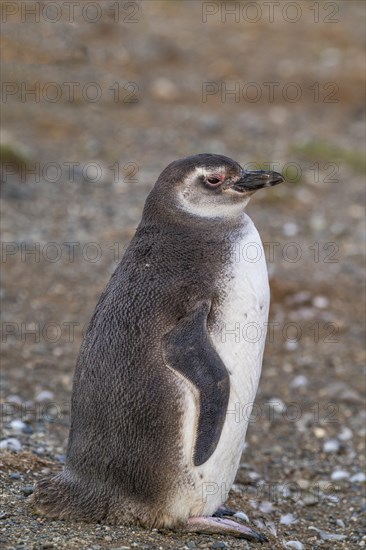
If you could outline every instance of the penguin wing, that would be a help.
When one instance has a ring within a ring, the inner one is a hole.
[[[199,466],[208,460],[213,453],[217,446],[225,420],[229,398],[230,388],[229,375],[223,362],[214,348],[207,330],[207,317],[211,306],[205,301],[189,315],[179,320],[178,324],[165,336],[163,346],[165,358],[169,366],[177,371],[195,385],[199,392],[200,400],[200,408],[197,434],[193,458],[195,466]]]

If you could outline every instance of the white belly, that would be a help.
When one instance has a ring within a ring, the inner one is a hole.
[[[245,215],[245,228],[241,242],[236,244],[228,274],[228,286],[222,309],[222,315],[210,335],[215,347],[230,375],[230,395],[227,415],[218,445],[209,460],[197,467],[193,466],[192,457],[195,441],[195,429],[199,412],[199,405],[196,389],[189,384],[185,384],[186,413],[185,417],[184,438],[185,455],[192,480],[185,492],[184,501],[174,503],[172,508],[188,509],[188,516],[211,515],[225,501],[236,474],[243,448],[248,424],[260,376],[266,333],[269,304],[269,291],[267,271],[263,247],[258,233],[252,221]]]

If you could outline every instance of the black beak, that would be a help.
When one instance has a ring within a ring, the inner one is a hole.
[[[261,170],[257,171],[243,171],[239,180],[233,186],[235,190],[243,192],[246,191],[255,191],[267,187],[271,187],[280,183],[284,181],[284,177],[280,173],[272,171],[265,171]]]

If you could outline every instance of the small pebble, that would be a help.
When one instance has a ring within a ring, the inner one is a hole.
[[[159,77],[152,82],[151,91],[154,97],[157,99],[165,101],[171,101],[176,99],[178,94],[178,89],[174,83],[170,80],[163,77]]]
[[[262,501],[259,507],[260,512],[265,513],[265,514],[270,513],[273,511],[273,505],[271,502],[267,501]]]
[[[310,225],[311,229],[315,232],[319,232],[323,230],[326,225],[325,217],[319,214],[314,214],[310,219]]]
[[[352,431],[347,427],[345,426],[343,426],[340,433],[337,436],[338,439],[342,441],[347,441],[351,439],[352,439],[353,435]]]
[[[312,526],[308,528],[317,531],[321,539],[325,541],[341,541],[346,540],[347,537],[344,535],[340,535],[333,533],[331,533],[324,531]]]
[[[305,506],[313,506],[319,504],[319,496],[315,494],[311,493],[306,493],[303,497],[303,499]]]
[[[254,471],[251,471],[247,474],[248,476],[251,481],[255,481],[259,479],[260,479],[261,475]]]
[[[287,541],[285,544],[285,548],[293,548],[296,550],[303,550],[304,546],[301,542],[297,541],[293,540],[295,541]]]
[[[308,379],[303,375],[299,375],[295,377],[290,384],[291,389],[295,389],[300,387],[304,387],[308,385]]]
[[[338,526],[344,529],[345,528],[345,524],[343,520],[341,519],[337,519],[336,522],[337,526]]]
[[[297,481],[297,485],[298,485],[300,489],[305,490],[309,488],[310,484],[310,482],[308,480],[304,479],[298,479]]]
[[[7,438],[9,439],[2,440],[0,443],[0,449],[5,449],[10,450],[15,452],[19,452],[22,448],[21,442],[18,439],[14,438]]]
[[[331,475],[331,479],[334,481],[338,481],[342,480],[347,479],[350,477],[350,473],[344,470],[335,470]]]
[[[338,440],[336,439],[330,439],[325,442],[323,446],[323,451],[327,453],[334,453],[338,452],[340,448],[340,444]]]
[[[281,414],[285,411],[286,407],[285,403],[279,398],[272,398],[268,400],[266,404],[277,414]]]
[[[278,495],[279,495],[283,498],[287,498],[291,497],[291,487],[286,484],[279,483],[276,488],[276,491]]]
[[[46,390],[43,390],[36,396],[35,400],[38,402],[52,401],[54,398],[54,393],[50,391]]]
[[[193,541],[188,541],[190,542],[186,543],[186,546],[190,549],[192,549],[196,548],[196,543]]]
[[[10,479],[14,479],[17,480],[21,479],[21,474],[17,472],[13,472],[15,473],[10,473],[9,476]]]
[[[253,520],[253,522],[256,526],[257,528],[261,530],[265,529],[266,526],[264,522],[260,519],[257,519]]]
[[[284,348],[289,351],[293,351],[297,349],[298,347],[298,343],[296,341],[292,341],[288,340],[285,343]]]
[[[234,516],[235,517],[242,520],[246,522],[248,522],[250,521],[248,515],[241,511],[239,511],[235,513]]]
[[[288,222],[284,224],[282,229],[285,236],[290,237],[295,236],[298,232],[298,226],[296,223],[290,222]]]
[[[214,549],[223,548],[227,548],[227,544],[226,543],[221,541],[218,541],[213,544],[212,544],[211,548]]]
[[[340,394],[339,398],[344,401],[352,403],[358,403],[363,404],[363,397],[358,393],[357,392],[350,389],[346,390]]]
[[[357,482],[361,483],[365,481],[366,479],[366,475],[362,472],[361,472],[354,474],[350,479],[351,482]]]
[[[25,495],[29,495],[33,493],[34,491],[34,487],[33,485],[29,485],[21,488],[22,493]]]
[[[288,525],[294,524],[298,522],[297,518],[294,515],[290,513],[282,515],[281,514],[280,522],[281,524]]]
[[[39,446],[35,449],[35,453],[39,455],[41,455],[45,453],[46,451],[45,447]]]
[[[22,405],[23,401],[21,397],[17,395],[11,395],[7,397],[7,403],[13,403],[18,405]]]
[[[21,420],[19,419],[15,419],[10,422],[10,428],[14,431],[18,433],[21,433],[27,425]]]
[[[26,423],[25,424],[25,425],[23,429],[22,428],[22,433],[31,435],[32,433],[33,435],[33,430],[32,426]]]
[[[320,439],[325,437],[326,436],[326,432],[323,428],[319,427],[315,427],[313,431],[316,438]]]
[[[298,304],[303,304],[309,302],[311,298],[311,293],[308,291],[305,290],[303,291],[298,292],[291,296],[291,303]]]
[[[315,296],[312,301],[313,306],[318,308],[320,309],[324,309],[329,305],[329,301],[327,297],[323,296]]]

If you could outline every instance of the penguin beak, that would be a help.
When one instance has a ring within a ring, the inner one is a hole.
[[[272,171],[265,171],[261,170],[257,171],[247,171],[243,170],[240,179],[234,184],[233,188],[240,192],[251,191],[255,191],[267,187],[271,187],[280,183],[284,181],[283,177],[280,173]]]

